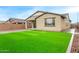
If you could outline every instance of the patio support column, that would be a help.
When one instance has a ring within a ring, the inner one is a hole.
[[[25,29],[27,29],[27,21],[25,21]]]

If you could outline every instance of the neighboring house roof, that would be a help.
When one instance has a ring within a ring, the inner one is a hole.
[[[79,22],[75,22],[77,23],[72,23],[72,25],[79,25]]]
[[[5,21],[0,21],[0,23],[5,23]]]
[[[25,20],[23,19],[14,18],[10,18],[10,19],[5,22],[9,22],[7,21],[11,22],[13,21],[18,22],[25,22]]]
[[[58,15],[64,18],[67,17],[65,15],[61,14],[54,13],[42,11],[38,11],[36,12],[27,18],[26,19],[26,20],[30,18],[32,20],[36,19],[41,16],[47,14],[51,14]]]

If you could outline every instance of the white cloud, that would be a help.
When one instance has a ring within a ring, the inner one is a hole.
[[[52,12],[63,13],[69,13],[70,15],[71,16],[75,15],[74,14],[79,12],[79,7],[67,7],[58,11],[59,10],[55,10],[51,8],[53,7],[48,7],[44,8],[46,7],[36,6],[38,7],[33,7],[32,9],[24,11],[22,11],[18,13],[13,14],[9,14],[9,12],[13,12],[12,11],[8,9],[9,10],[1,9],[0,7],[0,21],[3,20],[8,20],[8,18],[12,17],[25,19],[31,15],[35,12],[39,10]],[[74,18],[76,18],[75,16]],[[71,18],[71,19],[72,19],[73,18]]]
[[[46,8],[40,7],[34,7],[34,8],[30,10],[24,11],[21,13],[15,15],[16,18],[23,18],[24,19],[28,17],[34,13],[39,10],[44,10]]]
[[[8,20],[9,17],[8,12],[10,12],[10,10],[7,10],[0,8],[0,21],[3,21]]]
[[[65,13],[69,13],[70,19],[72,20],[72,24],[73,23],[77,22],[77,18],[78,20],[79,18],[76,17],[79,16],[78,14],[79,12],[79,7],[77,6],[73,6],[75,7],[67,7],[64,12]]]
[[[14,14],[15,15],[11,14],[10,16],[9,12],[14,12],[12,11],[8,9],[9,10],[1,9],[0,7],[0,21],[4,21],[9,19],[11,17],[20,18],[24,19],[28,17],[35,12],[39,10],[46,10],[44,9],[46,8],[42,7],[38,6],[40,7],[33,7],[32,9],[28,10],[18,13]]]
[[[79,7],[73,6],[75,7],[70,7],[66,8],[66,11],[64,12],[69,13],[75,13],[79,12]]]

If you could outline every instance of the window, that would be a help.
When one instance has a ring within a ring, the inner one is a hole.
[[[18,22],[18,24],[23,24],[20,22]]]
[[[45,21],[45,26],[46,26],[50,27],[55,26],[55,18],[46,18]]]

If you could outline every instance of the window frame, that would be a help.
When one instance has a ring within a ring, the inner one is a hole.
[[[45,18],[45,27],[55,27],[55,21],[56,17],[48,17],[50,18]],[[51,24],[47,24],[47,19],[52,19],[52,23]]]

